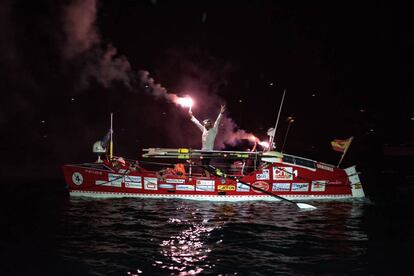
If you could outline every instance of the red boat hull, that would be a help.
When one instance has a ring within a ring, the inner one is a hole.
[[[344,170],[322,163],[315,163],[314,168],[282,162],[276,163],[268,163],[264,166],[246,175],[237,176],[238,180],[218,176],[204,177],[200,175],[188,175],[182,176],[165,174],[161,176],[156,171],[150,171],[140,168],[131,167],[131,163],[119,164],[115,167],[111,162],[106,161],[102,163],[89,163],[63,166],[64,176],[72,196],[107,197],[128,197],[177,198],[197,200],[230,201],[259,200],[279,200],[279,199],[255,189],[252,186],[291,200],[343,199],[347,198],[364,197],[364,192],[354,166]]]

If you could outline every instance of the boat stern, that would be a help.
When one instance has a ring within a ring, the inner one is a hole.
[[[356,166],[351,166],[351,167],[344,169],[348,177],[349,182],[350,180],[352,195],[353,197],[358,198],[365,197],[365,195],[361,181],[358,174],[360,173],[356,171]]]

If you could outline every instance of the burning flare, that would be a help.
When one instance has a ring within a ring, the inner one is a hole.
[[[179,105],[181,105],[183,107],[187,107],[191,108],[193,106],[194,102],[191,97],[185,96],[187,97],[177,97],[176,101],[174,102],[177,103]]]
[[[183,97],[179,97],[175,95],[174,96],[173,102],[185,108],[188,107],[190,112],[194,103],[193,99],[191,97],[187,96]]]

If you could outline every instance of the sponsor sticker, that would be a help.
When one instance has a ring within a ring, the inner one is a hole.
[[[196,183],[196,191],[214,191],[215,189],[215,184],[214,180],[197,180]]]
[[[346,173],[348,176],[351,175],[357,174],[355,166],[354,166],[344,169]]]
[[[185,182],[185,179],[168,179],[168,177],[165,181],[168,183],[177,184],[181,184]]]
[[[290,183],[273,183],[272,187],[272,191],[290,191]]]
[[[307,183],[292,183],[292,187],[291,191],[293,192],[297,192],[308,191],[309,189],[309,184]]]
[[[157,190],[158,188],[158,180],[157,178],[145,177],[144,178],[144,189],[149,190]]]
[[[325,190],[325,189],[327,182],[326,180],[320,180],[316,181],[312,181],[311,187],[311,191],[320,192],[326,191]]]
[[[175,186],[172,184],[160,184],[158,185],[161,190],[161,188],[168,189],[173,189]]]
[[[218,185],[218,190],[221,191],[233,191],[237,188],[233,185]]]
[[[195,186],[191,185],[187,185],[179,184],[177,185],[176,186],[176,190],[189,191],[193,191],[195,190]]]
[[[102,185],[104,186],[106,186],[121,187],[122,185],[123,180],[124,176],[123,175],[115,174],[108,174],[108,182],[104,184]]]
[[[240,183],[238,181],[236,190],[240,192],[249,192],[250,190],[250,186],[242,183]]]
[[[269,169],[263,169],[261,174],[257,173],[259,174],[256,174],[256,179],[259,180],[268,180],[270,179],[269,174],[270,174]]]
[[[268,191],[269,187],[269,183],[262,181],[257,181],[253,183],[252,186],[256,187],[262,190]],[[258,193],[262,193],[261,191],[254,189],[253,190],[253,191]]]
[[[131,188],[142,189],[142,178],[139,176],[125,176],[125,187],[127,188]]]
[[[354,189],[362,189],[362,184],[361,183],[357,183],[353,185]]]
[[[352,185],[353,184],[359,183],[361,182],[358,175],[356,174],[354,175],[352,175],[348,177],[348,178]]]
[[[293,180],[293,175],[297,176],[297,170],[293,171],[293,168],[291,167],[273,167],[273,180]]]
[[[82,174],[78,172],[74,172],[72,175],[72,180],[75,185],[81,185],[83,182],[83,178]]]

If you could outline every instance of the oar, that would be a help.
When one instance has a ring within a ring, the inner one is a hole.
[[[207,169],[217,176],[223,177],[225,178],[229,178],[241,183],[261,192],[279,199],[283,201],[290,202],[288,203],[295,204],[298,208],[303,209],[309,209],[307,210],[318,209],[314,206],[309,204],[301,203],[297,203],[272,193],[272,192],[267,191],[240,180],[236,177],[228,176],[220,170],[210,165],[205,168]]]
[[[309,204],[303,203],[297,203],[292,201],[288,199],[277,195],[272,193],[272,192],[267,191],[250,184],[239,180],[235,178],[233,179],[245,185],[247,185],[254,189],[266,194],[287,202],[294,204],[299,208],[302,209],[310,209],[308,210],[314,209],[318,209],[314,206]]]

